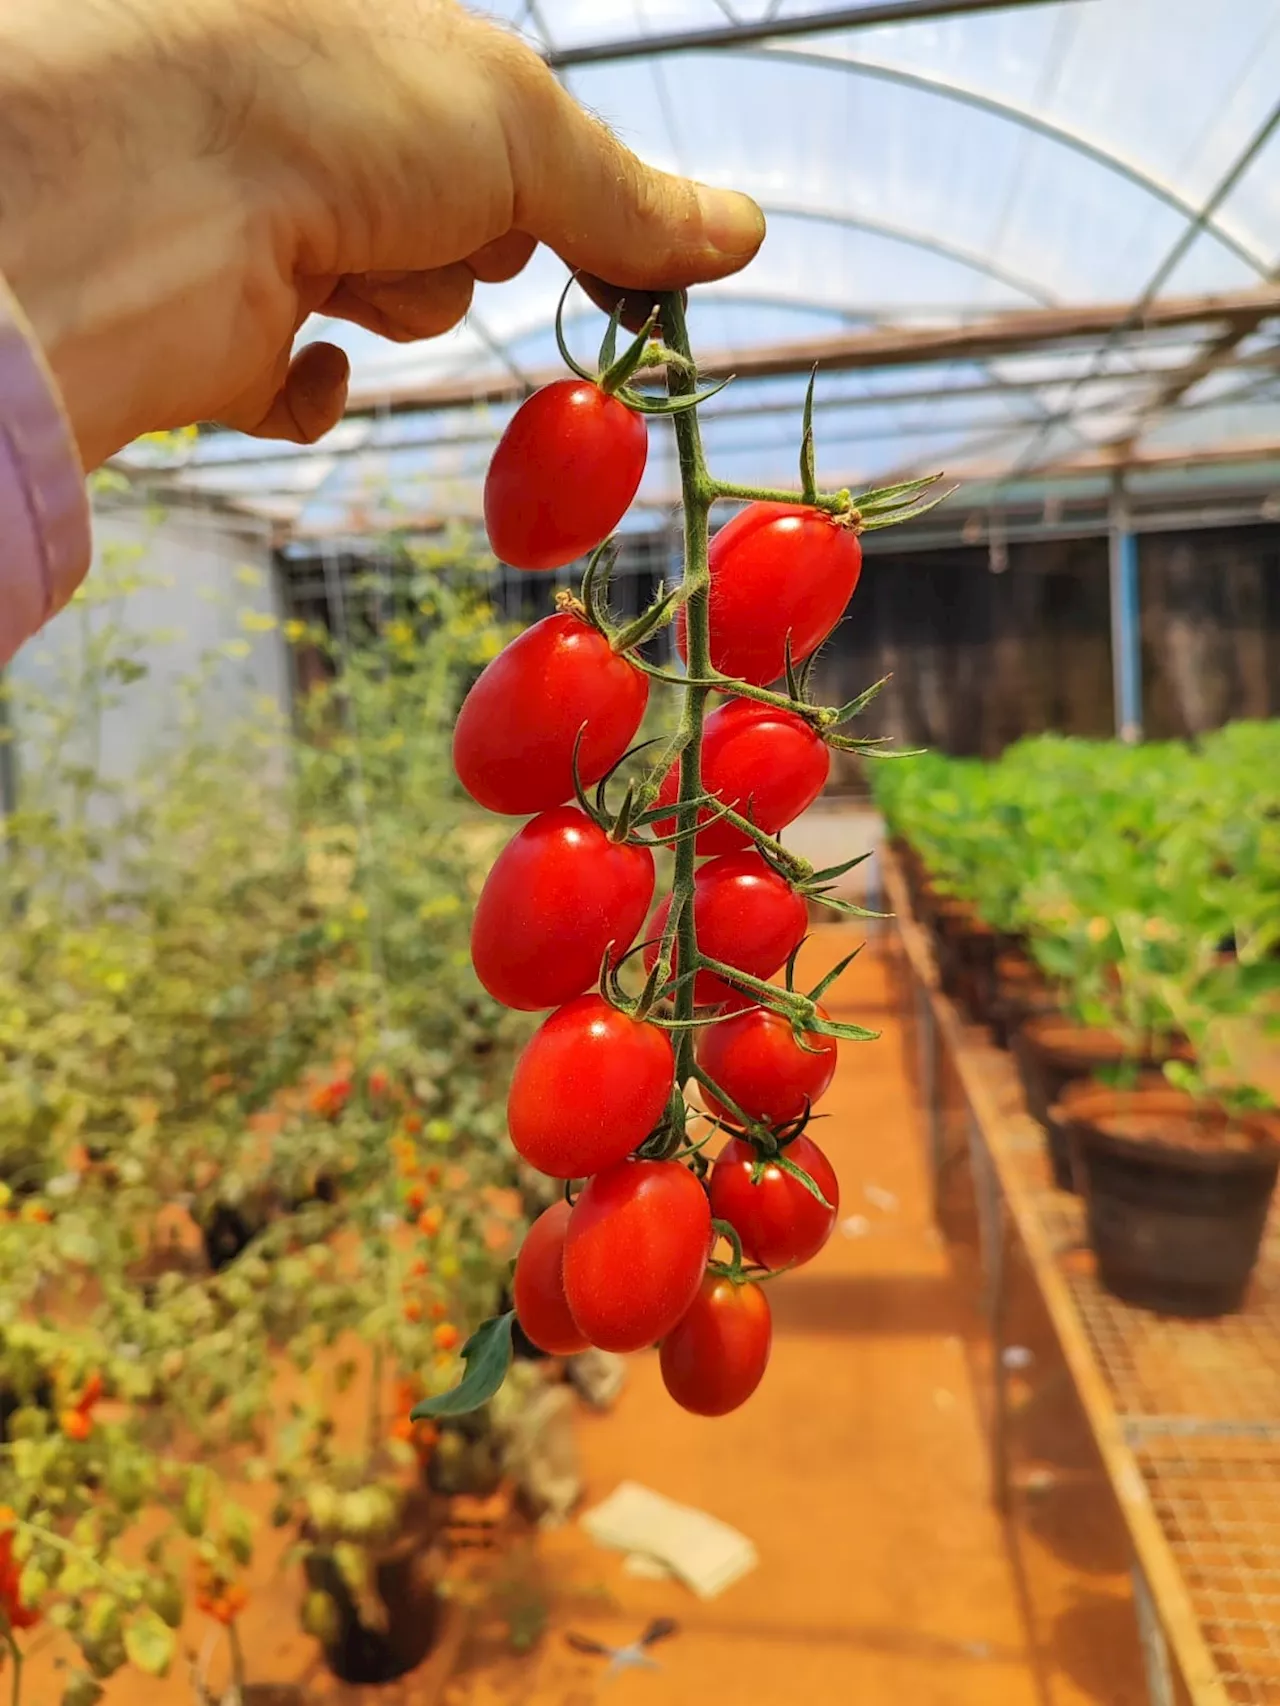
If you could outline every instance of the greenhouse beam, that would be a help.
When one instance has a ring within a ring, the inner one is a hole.
[[[794,16],[711,26],[706,28],[620,38],[612,41],[598,41],[560,49],[550,48],[543,54],[547,64],[557,70],[681,52],[718,50],[780,39],[882,25],[931,21],[969,14],[1047,4],[1047,0],[886,0],[876,3]]]
[[[1109,558],[1114,707],[1116,735],[1123,741],[1134,744],[1142,739],[1142,684],[1137,541],[1123,497],[1118,491],[1111,502],[1109,533]]]

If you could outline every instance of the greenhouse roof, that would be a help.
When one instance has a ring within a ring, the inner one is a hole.
[[[793,484],[799,416],[809,365],[820,360],[816,427],[824,483],[860,486],[934,468],[981,487],[986,503],[1025,482],[1270,462],[1280,446],[1280,102],[1280,7],[1275,0],[1023,0],[907,0],[823,6],[822,0],[501,0],[488,6],[540,47],[572,93],[654,164],[752,193],[767,212],[770,235],[746,272],[693,293],[690,330],[707,370],[738,376],[702,413],[711,460],[727,480]],[[567,272],[542,250],[515,282],[478,286],[472,313],[455,332],[427,344],[392,345],[339,321],[313,321],[306,332],[342,344],[353,360],[352,414],[318,446],[298,448],[210,431],[182,456],[177,482],[274,518],[294,537],[329,537],[478,516],[481,478],[496,435],[528,387],[559,368],[552,323]],[[676,496],[670,430],[660,423],[632,524],[651,526]],[[570,343],[589,360],[602,318],[578,295],[566,310]]]

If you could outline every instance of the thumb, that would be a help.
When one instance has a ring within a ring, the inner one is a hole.
[[[742,268],[755,255],[765,235],[764,215],[747,195],[686,180],[646,166],[603,125],[576,104],[532,51],[506,37],[500,56],[506,136],[514,181],[513,225],[554,249],[571,267],[584,269],[620,285],[669,289],[725,276]]]

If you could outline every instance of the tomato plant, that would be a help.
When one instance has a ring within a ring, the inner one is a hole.
[[[768,1359],[770,1313],[754,1267],[772,1270],[812,1257],[829,1235],[837,1207],[834,1173],[801,1124],[832,1079],[837,1039],[868,1040],[873,1034],[832,1016],[818,1001],[847,960],[805,994],[792,984],[812,902],[849,913],[834,884],[857,860],[819,871],[775,837],[816,799],[828,776],[831,753],[875,746],[841,731],[875,690],[837,707],[811,701],[807,660],[837,624],[859,577],[862,532],[921,513],[931,480],[854,495],[818,491],[814,463],[811,386],[805,403],[798,493],[746,489],[714,478],[703,456],[696,410],[703,401],[679,292],[665,294],[626,352],[614,357],[621,310],[609,321],[596,376],[577,365],[556,326],[561,353],[577,377],[539,393],[519,410],[496,451],[485,493],[493,548],[516,566],[550,568],[592,551],[578,590],[492,664],[466,701],[455,738],[455,768],[475,800],[507,813],[542,809],[497,858],[482,891],[472,929],[472,964],[495,999],[524,1011],[556,1007],[520,1056],[508,1100],[509,1135],[522,1159],[553,1180],[585,1180],[571,1210],[559,1203],[536,1221],[517,1260],[513,1310],[487,1321],[462,1348],[466,1369],[456,1387],[422,1401],[412,1419],[458,1414],[487,1404],[505,1380],[516,1319],[534,1344],[566,1356],[585,1343],[622,1352],[661,1342],[662,1374],[676,1400],[695,1412],[718,1415],[746,1400]],[[645,412],[673,416],[684,504],[684,575],[621,627],[610,606],[608,534],[636,489],[643,466]],[[660,753],[640,760],[649,742],[627,749],[646,707],[634,672],[677,689],[681,715]],[[707,1106],[740,1129],[709,1172],[694,1126]],[[674,622],[686,673],[675,675],[640,648]],[[670,852],[671,880],[636,948],[655,885],[654,847]],[[665,374],[665,398],[627,386],[641,364]],[[710,511],[722,499],[747,506],[711,540]],[[714,1259],[717,1232],[733,1247],[731,1267]]]
[[[690,1308],[661,1343],[660,1366],[665,1388],[681,1407],[699,1416],[723,1416],[743,1404],[759,1386],[770,1356],[772,1330],[770,1305],[761,1285],[751,1282],[739,1283],[722,1274],[708,1271]]]
[[[558,1006],[580,994],[596,981],[606,949],[619,956],[633,943],[649,906],[655,882],[654,858],[648,847],[614,842],[601,826],[576,807],[561,807],[540,814],[524,827],[499,855],[486,880],[476,908],[471,939],[473,964],[486,990],[505,1006],[528,1011]]]
[[[633,1351],[658,1342],[686,1313],[701,1281],[711,1246],[711,1220],[706,1193],[694,1174],[676,1161],[624,1161],[594,1176],[585,1186],[570,1217],[564,1252],[564,1290],[573,1320],[594,1346],[611,1351]]]
[[[498,559],[521,570],[552,570],[584,556],[611,533],[637,491],[646,464],[648,437],[643,417],[590,380],[565,379],[544,386],[517,408],[494,453],[484,487],[484,515],[490,543]]]
[[[712,1166],[709,1182],[713,1216],[735,1228],[746,1258],[770,1270],[800,1265],[812,1259],[827,1242],[835,1223],[839,1202],[838,1181],[829,1161],[816,1143],[802,1135],[788,1144],[778,1158],[761,1157],[751,1143],[739,1138],[729,1139]],[[826,1200],[821,1202],[797,1172],[802,1172]]]
[[[587,1348],[589,1341],[572,1318],[566,1298],[564,1276],[565,1239],[571,1214],[570,1204],[562,1198],[545,1210],[533,1223],[525,1237],[516,1261],[512,1290],[516,1316],[525,1335],[536,1347],[552,1355],[570,1355]]]
[[[701,781],[703,790],[772,836],[799,817],[820,794],[830,773],[830,753],[811,722],[795,713],[744,699],[735,699],[711,713],[705,724],[702,750]],[[751,845],[750,834],[722,818],[709,823],[695,839],[699,855],[712,855],[748,849]],[[678,762],[665,774],[657,798],[657,805],[675,805],[679,784]],[[664,835],[677,829],[675,815],[655,821],[655,834]],[[699,814],[702,821],[713,818],[715,807],[709,805]]]
[[[762,686],[784,674],[788,645],[793,663],[799,663],[817,649],[836,627],[857,585],[863,554],[856,529],[847,519],[795,503],[757,502],[749,504],[713,537],[709,550],[710,662],[720,673]],[[685,619],[677,619],[677,640],[683,657],[688,655]]]
[[[693,914],[700,954],[758,979],[766,979],[778,971],[804,938],[808,913],[803,897],[756,850],[720,855],[700,866],[694,879]],[[700,1007],[732,1000],[737,991],[716,973],[700,969],[694,983],[694,1000]],[[650,968],[657,962],[657,941],[663,934],[672,904],[669,896],[655,914],[646,932],[652,943],[645,949],[645,965]]]
[[[649,1136],[666,1109],[674,1079],[674,1053],[666,1031],[629,1016],[595,993],[573,999],[548,1018],[528,1044],[517,1062],[508,1102],[508,1127],[515,1148],[532,1167],[561,1180],[585,1177],[624,1159]]]
[[[526,629],[486,667],[464,701],[455,728],[452,757],[459,780],[473,798],[491,811],[522,816],[558,806],[573,797],[575,742],[580,782],[595,784],[622,757],[640,725],[648,699],[648,679],[596,629],[572,611],[559,611]]]
[[[837,1046],[834,1038],[816,1031],[806,1031],[798,1038],[791,1022],[781,1012],[740,999],[729,1007],[719,1023],[702,1031],[697,1044],[697,1064],[748,1118],[776,1127],[795,1121],[827,1091],[836,1070]],[[733,1123],[736,1115],[711,1091],[704,1088],[704,1096],[710,1112]],[[825,1010],[818,1006],[818,1018],[827,1018]]]

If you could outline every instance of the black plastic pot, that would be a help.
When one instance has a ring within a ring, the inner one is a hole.
[[[365,1624],[351,1591],[331,1557],[316,1552],[305,1563],[309,1588],[329,1594],[338,1620],[335,1632],[324,1648],[326,1662],[335,1676],[348,1684],[377,1685],[395,1681],[420,1665],[437,1641],[442,1621],[442,1603],[427,1549],[419,1535],[408,1532],[373,1555],[372,1588],[382,1607],[382,1626],[374,1629]]]
[[[216,1203],[199,1225],[210,1269],[216,1273],[230,1266],[265,1228],[266,1216],[224,1203]]]
[[[1066,1134],[1055,1112],[1068,1086],[1089,1081],[1098,1070],[1128,1066],[1138,1079],[1150,1078],[1173,1053],[1135,1058],[1130,1044],[1116,1032],[1078,1025],[1059,1014],[1033,1015],[1020,1026],[1013,1039],[1013,1050],[1029,1111],[1045,1130],[1047,1150],[1056,1187],[1066,1191],[1077,1191]]]
[[[1089,1234],[1102,1284],[1121,1300],[1161,1313],[1192,1318],[1215,1318],[1241,1308],[1258,1255],[1280,1164],[1277,1122],[1258,1115],[1233,1121],[1222,1108],[1206,1107],[1173,1090],[1098,1091],[1076,1096],[1059,1110],[1086,1197]]]

